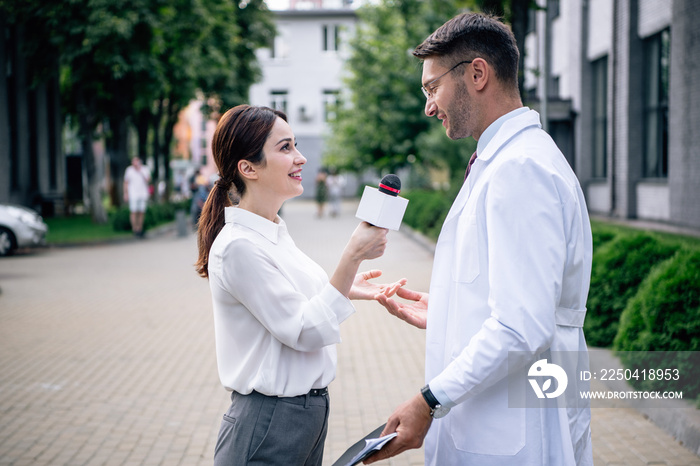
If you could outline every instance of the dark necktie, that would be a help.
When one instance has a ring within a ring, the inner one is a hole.
[[[467,176],[469,175],[472,164],[473,164],[477,157],[477,152],[475,151],[472,155],[469,161],[469,163],[466,170],[464,179],[466,180]]]

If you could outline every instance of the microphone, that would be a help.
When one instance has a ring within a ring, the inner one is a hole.
[[[399,177],[393,174],[389,174],[382,178],[378,189],[366,185],[356,213],[356,217],[378,227],[393,230],[398,230],[408,204],[408,200],[399,196],[401,185]]]

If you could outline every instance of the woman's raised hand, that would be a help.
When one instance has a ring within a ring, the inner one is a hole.
[[[356,261],[360,261],[378,258],[382,256],[385,250],[387,242],[387,234],[389,230],[373,226],[366,222],[361,222],[353,233],[346,247],[346,252]]]

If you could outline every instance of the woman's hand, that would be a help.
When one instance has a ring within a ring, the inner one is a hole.
[[[368,281],[380,277],[383,273],[379,270],[371,270],[367,272],[358,273],[355,277],[354,281],[347,298],[357,300],[373,300],[379,294],[389,297],[393,296],[399,288],[406,284],[406,279],[402,279],[396,282],[389,284],[375,284]]]
[[[429,294],[415,291],[401,287],[396,290],[396,295],[401,298],[409,301],[405,303],[397,301],[382,293],[376,294],[375,299],[382,305],[393,315],[418,328],[425,329],[427,325],[427,315]]]
[[[365,260],[374,259],[382,256],[385,250],[387,242],[387,236],[388,230],[386,229],[373,226],[366,222],[361,222],[353,233],[344,251],[350,256],[351,260],[359,262]]]
[[[344,250],[339,263],[329,282],[341,293],[345,296],[352,298],[351,293],[355,283],[358,269],[362,261],[377,258],[383,255],[387,242],[387,237],[388,230],[373,226],[366,222],[361,222],[352,235]]]

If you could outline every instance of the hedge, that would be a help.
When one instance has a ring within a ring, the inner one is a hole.
[[[175,210],[182,209],[189,213],[190,200],[186,200],[179,203],[159,203],[149,204],[147,207],[144,219],[144,231],[161,224],[175,220]],[[131,231],[130,213],[127,205],[116,210],[110,214],[112,224],[114,231]]]
[[[629,369],[670,368],[679,368],[680,380],[631,380],[638,388],[648,390],[683,390],[684,397],[696,397],[700,392],[700,339],[700,249],[690,249],[685,247],[678,250],[674,256],[657,265],[643,281],[634,297],[630,299],[621,316],[619,330],[614,340],[614,349],[620,351],[619,355],[624,365]]]
[[[634,296],[638,287],[654,265],[672,256],[679,246],[668,244],[647,233],[637,233],[631,235],[620,234],[594,248],[593,267],[587,306],[587,312],[584,328],[587,342],[591,346],[610,347],[617,333],[620,316],[630,298]]]
[[[416,190],[405,193],[404,196],[410,201],[403,219],[404,223],[434,239],[438,238],[440,230],[455,196],[447,192],[441,191]]]

